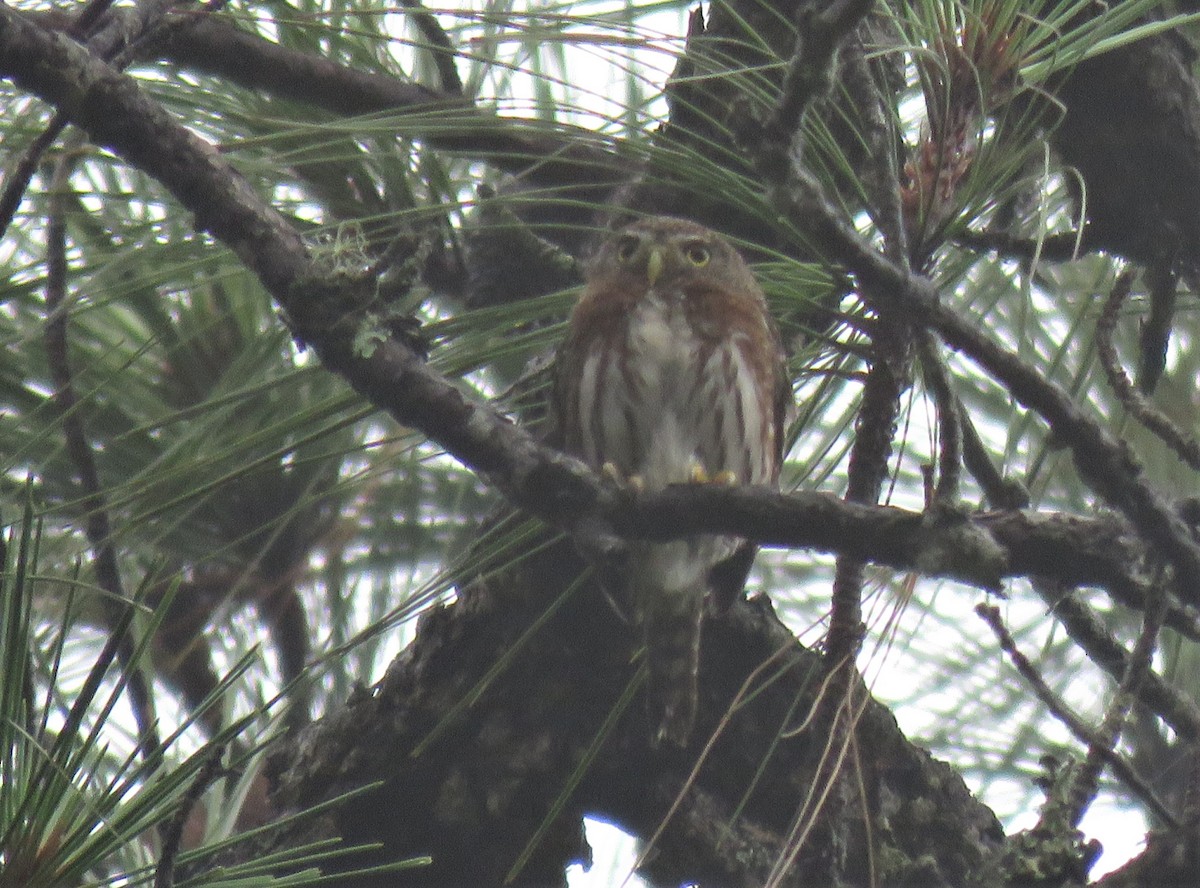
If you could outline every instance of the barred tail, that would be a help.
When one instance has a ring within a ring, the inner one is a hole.
[[[701,620],[705,590],[701,587],[681,590],[656,590],[644,596],[639,603],[648,664],[647,701],[652,746],[657,746],[664,740],[676,746],[685,747],[693,730],[698,703],[697,698]]]

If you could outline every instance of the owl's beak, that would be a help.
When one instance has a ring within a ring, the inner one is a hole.
[[[652,244],[649,249],[646,264],[646,276],[650,285],[653,287],[663,271],[665,263],[665,258],[663,248],[656,244]]]

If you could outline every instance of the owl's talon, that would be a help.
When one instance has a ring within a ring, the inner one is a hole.
[[[731,486],[736,485],[738,480],[736,474],[728,469],[722,470],[710,476],[702,465],[696,463],[691,466],[690,477],[691,483],[700,484],[712,484],[724,486]]]
[[[619,468],[612,461],[606,461],[601,466],[600,473],[603,480],[622,491],[640,494],[644,492],[646,487],[644,478],[636,473],[625,477]]]

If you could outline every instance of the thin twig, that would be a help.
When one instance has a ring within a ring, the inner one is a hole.
[[[1178,277],[1174,255],[1156,256],[1147,266],[1145,276],[1148,283],[1149,310],[1143,321],[1139,336],[1140,356],[1137,378],[1139,391],[1148,396],[1152,394],[1165,369],[1170,336],[1172,328],[1177,300]]]
[[[1187,785],[1183,794],[1182,815],[1182,821],[1194,829],[1200,822],[1200,743],[1191,742],[1187,743]]]
[[[1133,279],[1133,269],[1126,269],[1118,278],[1105,302],[1096,327],[1098,356],[1108,381],[1119,401],[1134,418],[1171,448],[1190,468],[1200,471],[1200,441],[1186,434],[1163,413],[1153,406],[1128,377],[1121,366],[1113,338],[1117,319],[1121,308],[1131,291]]]
[[[1087,243],[1086,233],[1068,232],[1037,238],[1026,238],[1014,236],[1001,231],[983,231],[961,230],[950,234],[951,241],[967,248],[998,253],[1000,257],[1013,259],[1026,263],[1035,261],[1062,262],[1073,261],[1090,249]]]
[[[846,501],[874,506],[879,500],[891,453],[901,394],[908,388],[910,329],[898,317],[879,322],[872,344],[873,359],[864,384],[861,404],[849,461]],[[864,562],[860,558],[844,557],[838,560],[833,583],[832,607],[826,646],[826,659],[831,670],[844,663],[851,670],[865,630],[861,614],[861,598]]]
[[[112,6],[114,0],[89,0],[84,8],[72,21],[69,30],[72,35],[78,39],[85,38]]]
[[[154,888],[172,888],[175,882],[174,877],[175,866],[185,827],[201,797],[219,773],[225,750],[224,745],[217,745],[211,752],[196,774],[190,786],[163,832],[162,848],[155,873]]]
[[[97,581],[107,594],[101,598],[105,604],[107,626],[117,657],[128,677],[131,705],[138,728],[140,749],[148,760],[162,750],[154,720],[152,696],[144,675],[135,662],[133,642],[128,630],[128,614],[133,606],[125,596],[98,469],[80,417],[68,352],[67,328],[69,313],[63,309],[67,287],[66,228],[61,194],[66,190],[73,163],[68,155],[58,162],[51,183],[50,209],[47,227],[47,273],[45,295],[47,317],[44,338],[51,378],[55,386],[54,403],[60,413],[67,450],[76,471],[83,494],[81,501],[85,516],[85,531],[92,550]]]
[[[452,95],[463,96],[463,83],[455,65],[456,49],[434,14],[424,8],[419,0],[401,0],[401,4],[406,8],[427,44],[438,73],[441,88]]]
[[[1093,754],[1113,768],[1114,774],[1158,816],[1168,825],[1177,826],[1174,816],[1156,796],[1150,787],[1110,745],[1102,741],[1104,734],[1089,727],[1046,683],[1036,668],[1019,649],[1015,640],[1003,622],[999,608],[981,602],[974,608],[977,614],[992,629],[1002,649],[1009,657],[1013,665],[1053,716],[1063,723],[1074,736],[1082,742],[1088,744],[1089,756]]]
[[[955,397],[956,407],[960,421],[963,465],[980,486],[988,502],[994,508],[1014,510],[1028,508],[1030,501],[1029,493],[1021,482],[1005,477],[994,463],[961,399]]]
[[[1153,597],[1146,602],[1141,630],[1128,659],[1125,672],[1093,741],[1089,743],[1088,752],[1082,765],[1074,774],[1066,795],[1068,806],[1068,822],[1077,827],[1098,792],[1103,765],[1118,757],[1115,750],[1138,692],[1151,672],[1153,656],[1166,611],[1167,596],[1159,584],[1153,584]]]
[[[904,224],[894,122],[894,96],[889,101],[881,84],[882,75],[876,76],[865,54],[860,30],[847,41],[840,69],[841,84],[862,122],[862,130],[859,134],[863,142],[862,163],[857,173],[866,193],[869,214],[882,235],[884,254],[897,263],[908,263],[909,257],[906,228]]]
[[[842,555],[836,562],[832,590],[831,611],[825,651],[825,668],[833,678],[830,695],[824,706],[837,756],[823,760],[816,777],[825,784],[804,830],[798,813],[794,832],[784,846],[789,850],[781,864],[785,868],[793,863],[819,813],[827,803],[832,804],[834,817],[840,815],[844,797],[834,789],[845,776],[843,765],[850,748],[857,748],[858,720],[856,716],[857,658],[866,629],[862,614],[865,561],[858,557]],[[863,388],[862,400],[849,461],[846,500],[874,506],[879,500],[887,474],[903,392],[910,386],[914,330],[901,315],[881,312],[871,341],[872,361]],[[780,881],[786,869],[781,867],[774,875]]]
[[[1130,654],[1091,610],[1084,605],[1073,592],[1065,592],[1056,600],[1046,600],[1073,641],[1080,646],[1091,662],[1109,674],[1115,681],[1120,682],[1130,670]],[[1137,691],[1137,698],[1147,709],[1163,719],[1175,732],[1188,741],[1200,741],[1200,707],[1193,698],[1160,678],[1157,674],[1150,671]]]
[[[67,116],[60,111],[55,111],[45,129],[31,142],[13,168],[0,195],[0,238],[5,234],[12,222],[42,157],[58,137],[69,122]]]
[[[934,504],[950,505],[957,501],[961,474],[963,447],[963,425],[960,412],[960,402],[953,392],[947,367],[938,350],[936,340],[926,331],[922,330],[917,334],[916,345],[926,386],[934,398],[937,414],[940,449],[938,461],[938,478],[934,493]]]

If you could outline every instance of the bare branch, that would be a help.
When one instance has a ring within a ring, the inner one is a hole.
[[[402,5],[406,8],[427,43],[437,69],[442,88],[453,95],[459,96],[463,95],[463,85],[455,64],[456,50],[434,14],[424,8],[419,0],[401,0]]]
[[[65,157],[57,164],[51,185],[52,192],[47,230],[47,261],[45,347],[55,391],[53,401],[60,414],[67,451],[78,475],[86,534],[92,551],[97,582],[107,593],[103,598],[109,638],[93,672],[102,675],[107,668],[106,657],[116,656],[128,678],[131,708],[138,728],[139,747],[144,757],[151,760],[162,751],[154,714],[153,700],[145,674],[134,664],[134,644],[130,631],[130,619],[134,606],[125,595],[105,499],[97,465],[79,413],[68,349],[67,329],[69,314],[64,304],[67,293],[66,227],[61,192],[66,191],[73,161]]]
[[[1063,624],[1071,638],[1082,648],[1090,660],[1119,682],[1130,672],[1130,653],[1108,630],[1094,613],[1082,603],[1074,593],[1068,591],[1052,604],[1054,614]],[[1146,675],[1138,692],[1138,698],[1147,708],[1162,718],[1179,735],[1189,741],[1200,740],[1200,710],[1193,698],[1152,673]]]
[[[1076,738],[1093,749],[1113,768],[1114,774],[1164,822],[1172,826],[1178,825],[1173,815],[1157,797],[1150,787],[1110,745],[1101,741],[1101,734],[1090,727],[1046,683],[1037,669],[1019,649],[1015,640],[1004,624],[999,609],[992,605],[978,604],[974,610],[993,631],[1003,651],[1009,655],[1013,665],[1050,712],[1066,726]]]
[[[940,451],[938,455],[938,478],[934,494],[935,502],[945,507],[957,502],[963,457],[963,432],[962,405],[954,393],[946,363],[936,347],[936,339],[926,331],[920,331],[917,336],[916,343],[921,369],[928,389],[936,402]]]
[[[1144,426],[1163,441],[1184,462],[1193,469],[1200,471],[1200,443],[1193,437],[1187,435],[1163,413],[1152,406],[1144,395],[1129,379],[1122,368],[1113,341],[1113,336],[1120,309],[1130,292],[1133,278],[1133,270],[1126,270],[1117,280],[1106,301],[1097,326],[1097,352],[1106,377],[1122,405]]]

